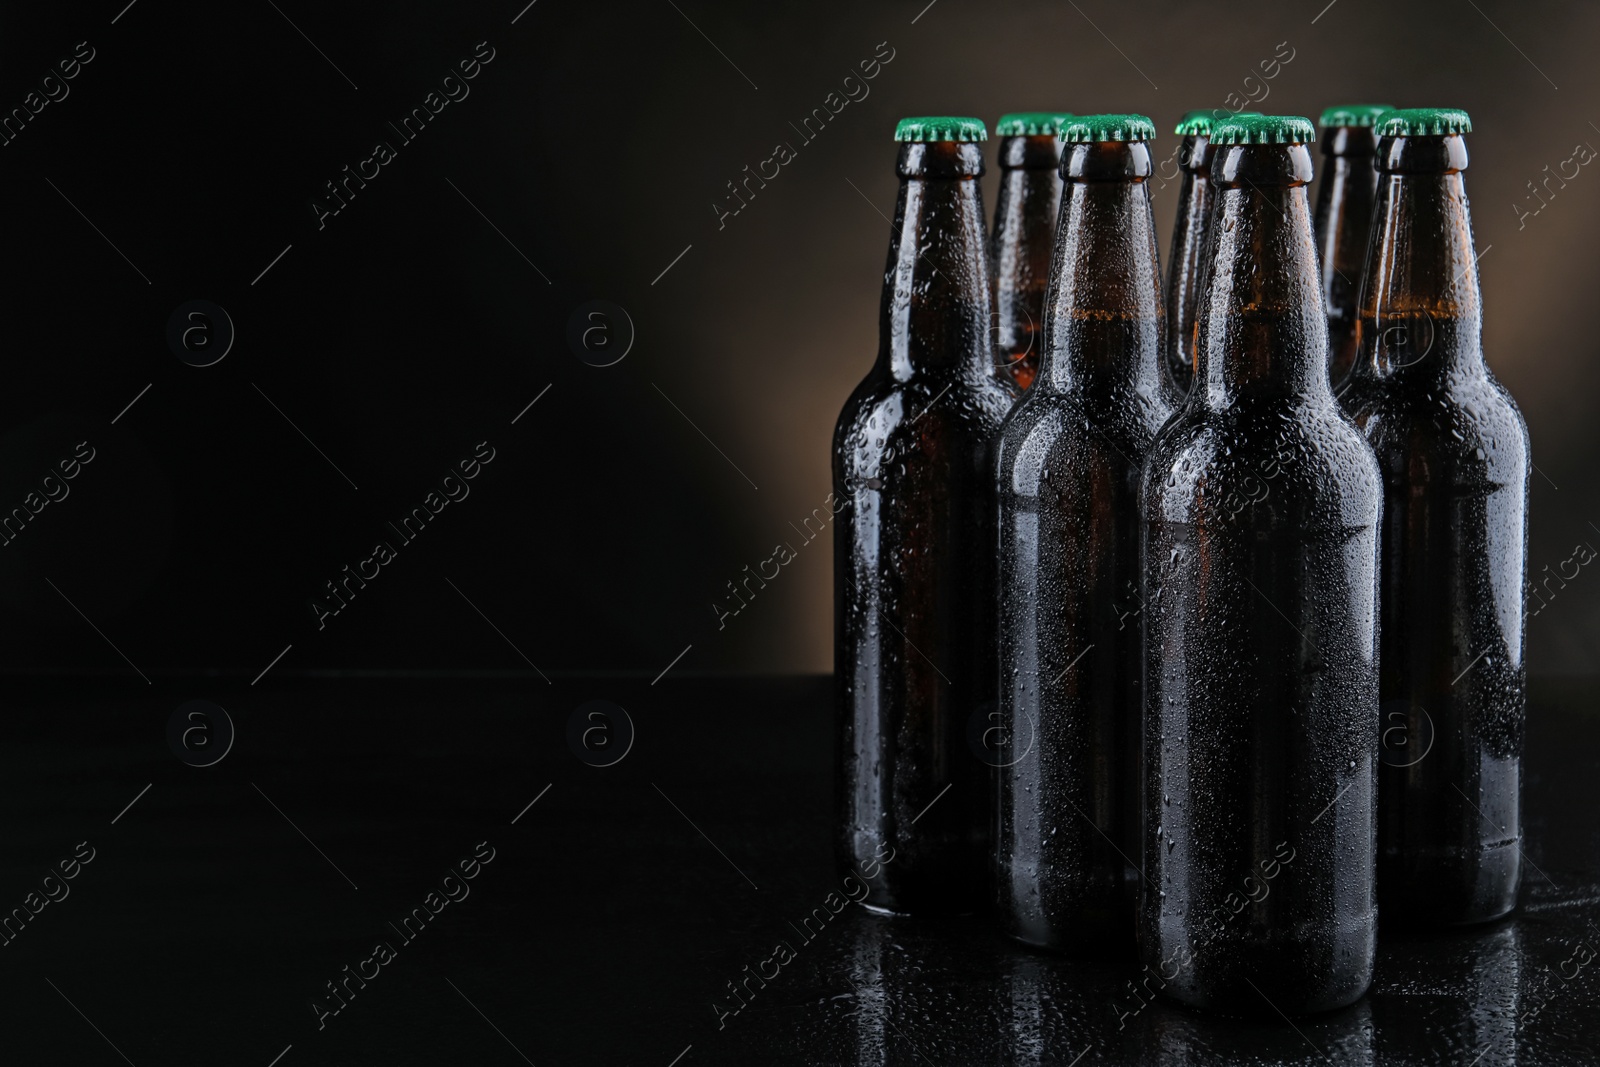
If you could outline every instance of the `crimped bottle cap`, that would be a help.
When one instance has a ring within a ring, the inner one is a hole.
[[[1114,141],[1121,142],[1141,142],[1154,139],[1156,132],[1153,121],[1146,116],[1135,114],[1098,114],[1075,116],[1060,127],[1059,138],[1068,143],[1080,143]]]
[[[1379,117],[1393,109],[1391,105],[1374,105],[1362,104],[1330,106],[1323,111],[1318,121],[1319,125],[1324,128],[1339,127],[1355,127],[1364,128],[1374,126]]]
[[[995,130],[995,136],[1011,136],[1056,135],[1063,124],[1074,117],[1071,112],[1017,112],[1002,115],[998,121]]]
[[[1415,108],[1391,110],[1383,114],[1375,124],[1375,133],[1379,136],[1445,136],[1469,133],[1473,129],[1470,117],[1464,110],[1448,108]]]
[[[1220,121],[1217,116],[1221,112],[1227,112],[1229,117],[1237,115],[1260,115],[1255,111],[1228,112],[1225,108],[1188,111],[1179,122],[1174,132],[1181,136],[1209,136],[1216,123]]]
[[[1215,124],[1210,135],[1211,144],[1220,146],[1262,144],[1310,144],[1316,141],[1316,131],[1309,119],[1299,116],[1253,115],[1240,114]]]
[[[921,116],[903,118],[896,124],[895,141],[916,143],[937,142],[981,142],[987,140],[987,130],[981,119],[962,116]]]

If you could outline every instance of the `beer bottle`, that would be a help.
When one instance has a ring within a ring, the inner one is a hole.
[[[1366,258],[1377,172],[1374,163],[1376,144],[1372,128],[1379,115],[1391,109],[1388,105],[1350,105],[1326,108],[1318,121],[1324,131],[1321,151],[1326,160],[1316,198],[1315,231],[1320,260],[1322,286],[1328,314],[1330,380],[1336,392],[1343,386],[1356,359],[1356,307],[1361,291],[1361,274]]]
[[[1140,678],[1138,490],[1143,459],[1177,402],[1161,370],[1162,307],[1157,241],[1149,193],[1153,122],[1137,114],[1078,116],[1063,125],[1062,200],[1052,260],[1040,377],[1007,418],[998,439],[1000,704],[998,726],[1009,744],[1001,750],[996,852],[999,918],[1012,936],[1032,944],[1065,950],[1112,940],[1131,941],[1133,912],[1127,878],[1137,877]]]
[[[1210,137],[1215,204],[1198,326],[1196,381],[1188,401],[1153,444],[1142,482],[1145,643],[1145,863],[1140,926],[1145,964],[1166,983],[1163,991],[1192,1006],[1237,1012],[1293,1015],[1331,1009],[1357,1000],[1370,982],[1375,947],[1374,862],[1378,706],[1376,653],[1377,531],[1382,489],[1372,451],[1333,400],[1327,372],[1326,327],[1308,199],[1314,126],[1301,117],[1239,116],[1215,124]]]
[[[995,290],[995,350],[1001,364],[1024,391],[1031,385],[1038,369],[1040,340],[1043,332],[1043,308],[1061,187],[1059,172],[1061,145],[1057,135],[1060,123],[1072,116],[1065,112],[1025,112],[1002,115],[998,123],[1000,179],[991,244],[991,269]]]
[[[1211,217],[1212,203],[1208,172],[1210,163],[1209,138],[1215,120],[1233,115],[1225,109],[1188,111],[1174,131],[1183,138],[1177,155],[1181,178],[1166,290],[1166,319],[1163,343],[1165,371],[1179,398],[1187,395],[1194,376],[1192,348],[1207,230]],[[1258,112],[1246,111],[1238,114],[1253,115]]]
[[[993,361],[986,230],[978,179],[984,173],[982,122],[968,117],[904,118],[896,129],[900,183],[883,284],[878,359],[845,404],[834,434],[832,468],[835,497],[843,506],[835,522],[835,679],[841,730],[839,851],[843,867],[863,875],[871,889],[864,903],[881,910],[968,910],[980,900],[985,888],[992,802],[989,771],[969,750],[966,731],[981,702],[993,704],[995,687],[992,442],[1016,395],[1016,385]]]
[[[1379,890],[1385,918],[1432,924],[1486,922],[1513,909],[1521,875],[1520,758],[1525,716],[1524,613],[1529,446],[1526,426],[1513,400],[1486,368],[1481,345],[1481,298],[1464,177],[1469,117],[1456,109],[1390,111],[1377,125],[1380,180],[1360,312],[1358,363],[1341,400],[1375,450],[1384,484],[1380,595],[1380,744]]]

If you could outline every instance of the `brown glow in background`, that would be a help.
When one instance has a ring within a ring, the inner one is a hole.
[[[1004,110],[1141,111],[1156,119],[1158,160],[1177,147],[1171,126],[1189,108],[1235,106],[1253,91],[1259,111],[1315,116],[1330,103],[1465,107],[1474,119],[1467,176],[1484,294],[1486,359],[1523,409],[1533,444],[1530,580],[1552,573],[1580,541],[1600,545],[1594,469],[1598,457],[1595,294],[1600,278],[1600,176],[1586,168],[1537,215],[1520,220],[1512,205],[1539,207],[1528,190],[1583,144],[1600,145],[1593,64],[1588,60],[1600,13],[1574,5],[1378,4],[1352,0],[1321,4],[1151,5],[973,5],[941,0],[918,20],[840,16],[773,84],[812,85],[818,99],[849,61],[887,37],[897,57],[873,83],[869,99],[846,107],[821,138],[706,245],[707,288],[725,299],[697,300],[688,325],[696,361],[723,416],[728,449],[765,477],[749,543],[756,552],[763,528],[777,536],[827,494],[829,436],[841,402],[873,361],[881,274],[889,228],[873,208],[892,214],[896,186],[890,135],[896,118],[906,113],[972,113],[991,125]],[[752,669],[831,669],[831,601],[828,553],[812,548],[735,621],[753,630],[737,664]],[[1589,671],[1600,626],[1600,581],[1587,590],[1583,573],[1529,623],[1529,666],[1539,674]],[[800,101],[725,138],[728,175],[786,128],[809,98],[784,86],[783,97]],[[731,55],[757,66],[771,56],[758,42],[783,30],[730,25]],[[1177,185],[1152,186],[1165,268]],[[1295,52],[1262,94],[1258,61],[1271,59],[1281,41]],[[984,200],[992,218],[994,181],[992,146]]]
[[[299,32],[267,4],[222,21],[199,2],[108,7],[19,6],[0,37],[0,100],[16,102],[85,38],[97,56],[0,154],[0,195],[9,208],[0,272],[9,344],[0,408],[0,509],[9,508],[85,436],[98,457],[0,558],[0,670],[97,672],[118,679],[215,667],[253,678],[291,643],[274,672],[362,668],[661,673],[831,670],[831,532],[804,545],[797,529],[828,498],[831,433],[842,403],[871,365],[896,183],[892,131],[900,116],[1044,110],[1144,112],[1157,122],[1156,160],[1177,148],[1171,128],[1187,109],[1239,105],[1311,117],[1337,102],[1465,107],[1474,119],[1468,175],[1484,296],[1486,359],[1524,411],[1533,445],[1530,577],[1566,571],[1579,543],[1599,545],[1600,169],[1585,165],[1533,216],[1530,188],[1600,137],[1599,11],[1589,4],[1479,0],[1190,3],[781,2],[754,6],[702,0],[576,5],[522,0],[296,12]],[[472,489],[323,627],[310,605],[449,469],[487,439],[497,454]],[[482,41],[496,58],[325,226],[309,204]],[[1584,567],[1528,625],[1528,665],[1535,674],[1589,672],[1600,631],[1600,573]],[[202,370],[178,362],[163,335],[173,309],[196,298],[225,306],[239,332],[228,358]],[[566,340],[574,312],[596,299],[624,307],[637,335],[625,359],[603,369],[580,362]],[[786,542],[798,553],[748,606],[719,622],[729,590]],[[783,143],[796,154],[733,216],[727,188]],[[878,73],[808,141],[795,127],[859,87],[860,63],[878,58]],[[1172,182],[1153,193],[1165,260],[1177,188]],[[1263,88],[1261,63],[1293,52]],[[983,198],[992,219],[994,143]]]

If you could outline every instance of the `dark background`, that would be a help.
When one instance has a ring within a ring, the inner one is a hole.
[[[1462,106],[1474,116],[1469,176],[1486,306],[1486,355],[1525,413],[1535,449],[1529,573],[1555,569],[1595,528],[1599,178],[1585,169],[1533,217],[1528,184],[1600,137],[1593,52],[1600,11],[1578,4],[1312,2],[985,4],[956,0],[883,4],[537,3],[330,5],[109,0],[81,5],[7,5],[0,33],[0,109],[14,108],[83,40],[96,55],[0,154],[7,387],[0,393],[0,511],[10,511],[82,439],[97,457],[0,555],[1,670],[145,675],[213,667],[252,678],[291,645],[275,670],[438,667],[658,673],[687,648],[677,671],[824,671],[831,666],[829,541],[818,540],[720,632],[710,604],[827,497],[829,436],[840,405],[874,358],[881,270],[895,191],[891,129],[900,115],[1054,108],[1145,112],[1158,121],[1158,159],[1177,147],[1169,129],[1185,109],[1223,106],[1285,41],[1294,52],[1256,108],[1311,116],[1341,101]],[[452,468],[486,439],[497,457],[418,539],[320,630],[309,604]],[[1580,574],[1529,625],[1529,669],[1536,674],[1588,672],[1600,621],[1600,581]],[[238,331],[229,356],[207,369],[181,363],[165,341],[169,315],[193,298],[224,306]],[[638,335],[625,360],[601,369],[579,361],[564,336],[574,308],[597,298],[623,306]],[[495,56],[411,145],[389,130],[483,41]],[[790,129],[881,45],[894,57],[810,145]],[[309,202],[384,139],[398,155],[320,230]],[[726,185],[785,141],[799,154],[741,213],[717,223]],[[1155,185],[1157,221],[1169,228],[1177,184]]]

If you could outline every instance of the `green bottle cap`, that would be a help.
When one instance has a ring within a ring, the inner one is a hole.
[[[1291,144],[1310,144],[1316,141],[1315,129],[1308,118],[1296,116],[1253,115],[1240,114],[1215,124],[1209,138],[1213,145]]]
[[[1389,111],[1393,110],[1391,105],[1340,105],[1327,107],[1321,114],[1318,124],[1323,128],[1338,127],[1372,127],[1379,117]]]
[[[979,142],[987,140],[987,131],[983,122],[976,118],[956,116],[923,116],[903,118],[896,124],[895,141],[916,143],[937,142]]]
[[[996,136],[1012,136],[1055,135],[1064,123],[1074,117],[1071,112],[1019,112],[1003,114],[998,121],[995,130]]]
[[[1174,132],[1181,136],[1210,136],[1214,126],[1219,121],[1218,114],[1226,112],[1230,118],[1236,115],[1257,115],[1261,113],[1253,111],[1229,112],[1224,107],[1214,109],[1188,111],[1179,122]]]
[[[1469,133],[1472,129],[1471,119],[1464,110],[1445,108],[1393,109],[1383,114],[1375,124],[1375,133],[1379,136],[1445,136]]]
[[[1135,114],[1097,114],[1093,115],[1075,116],[1060,127],[1059,135],[1062,140],[1069,143],[1080,143],[1114,141],[1121,142],[1140,142],[1154,139],[1156,131],[1153,121],[1146,116]]]

